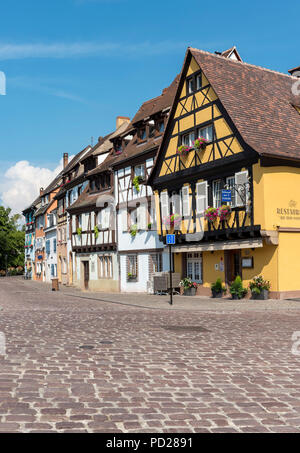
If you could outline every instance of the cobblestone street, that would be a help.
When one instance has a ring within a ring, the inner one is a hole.
[[[94,296],[69,289],[55,293],[51,292],[49,286],[15,278],[0,278],[0,330],[6,337],[6,355],[0,356],[0,432],[258,432],[300,432],[300,357],[292,354],[292,334],[300,329],[300,302],[274,302],[269,309],[262,310],[259,301],[248,303],[247,309],[224,309],[225,302],[220,306],[208,300],[203,301],[203,310],[187,306],[169,307],[166,297],[156,306],[147,302],[151,296],[131,296],[141,300],[144,306],[130,305],[130,295]]]

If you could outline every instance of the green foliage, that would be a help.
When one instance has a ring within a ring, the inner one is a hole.
[[[132,238],[135,238],[136,234],[137,234],[138,228],[136,224],[133,224],[130,228],[130,234]]]
[[[97,224],[94,228],[95,239],[96,238],[97,239],[99,235],[99,230]]]
[[[215,283],[213,283],[211,284],[211,288],[212,292],[220,293],[224,293],[225,294],[227,290],[225,286],[222,283],[222,282],[221,278],[218,278]]]
[[[271,286],[269,281],[263,279],[263,277],[259,275],[260,276],[255,276],[251,282],[249,283],[249,287],[252,293],[256,294],[260,294],[263,290],[265,290],[269,291]]]
[[[81,236],[82,232],[82,228],[78,227],[76,231],[77,235],[80,236]]]
[[[192,281],[190,278],[186,277],[187,278],[184,278],[180,281],[179,286],[183,287],[184,289],[197,288],[197,283]]]
[[[140,184],[143,180],[144,179],[140,176],[135,176],[133,179],[133,184],[138,194],[140,191],[140,186],[139,186]]]
[[[5,271],[6,267],[16,267],[24,265],[24,254],[25,236],[24,227],[22,228],[20,227],[19,222],[21,218],[20,214],[11,215],[11,209],[0,206],[0,269]]]
[[[240,276],[237,276],[234,281],[231,285],[230,288],[230,292],[233,297],[236,296],[240,299],[244,297],[247,294],[248,290],[242,286],[242,280]]]

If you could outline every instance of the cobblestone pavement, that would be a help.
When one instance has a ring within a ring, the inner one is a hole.
[[[244,311],[216,309],[211,311],[187,309],[150,309],[76,297],[74,291],[51,292],[48,286],[13,278],[0,278],[0,331],[6,336],[6,355],[0,355],[0,432],[242,432],[300,432],[300,357],[292,354],[292,333],[300,329],[300,304],[291,310],[274,308],[263,311],[254,308]]]

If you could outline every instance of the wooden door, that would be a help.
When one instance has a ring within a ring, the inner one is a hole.
[[[234,280],[238,274],[242,279],[241,257],[241,251],[239,250],[227,250],[225,253],[225,275],[226,283],[229,284],[234,281]]]
[[[84,269],[84,288],[87,290],[89,286],[89,262],[87,261],[83,261]]]

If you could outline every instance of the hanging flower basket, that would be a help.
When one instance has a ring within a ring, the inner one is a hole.
[[[192,149],[193,151],[193,147],[185,145],[182,145],[178,147],[176,153],[180,155],[186,156]]]
[[[203,137],[198,137],[197,139],[193,141],[194,148],[197,150],[201,150],[200,149],[204,150],[206,148],[207,140]]]
[[[173,227],[178,227],[181,223],[182,217],[178,214],[172,214],[168,216],[167,216],[163,219],[163,223],[166,228],[169,229]]]
[[[140,183],[144,182],[143,181],[143,178],[140,176],[135,176],[133,179],[133,185],[137,193],[141,192],[140,191]]]
[[[205,210],[204,215],[205,219],[210,222],[212,223],[217,219],[218,215],[218,209],[213,207],[209,207]]]
[[[222,205],[222,206],[218,208],[218,214],[220,221],[222,221],[226,220],[230,217],[231,213],[231,207],[227,205]]]

